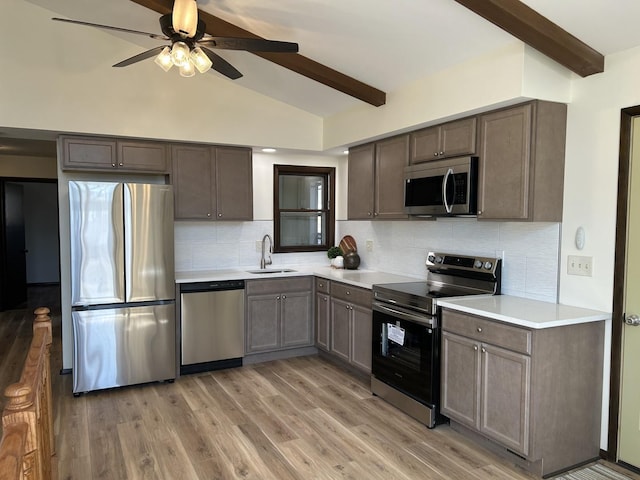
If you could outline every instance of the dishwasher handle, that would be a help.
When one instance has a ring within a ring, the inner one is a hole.
[[[245,280],[225,280],[223,281],[197,282],[180,284],[180,293],[186,293],[207,292],[214,291],[241,290],[245,288]]]

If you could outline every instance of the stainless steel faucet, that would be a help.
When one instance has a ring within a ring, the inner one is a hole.
[[[273,245],[273,241],[270,235],[266,233],[262,240],[262,253],[260,263],[260,269],[265,269],[267,265],[271,265],[272,263],[271,254],[274,252],[272,251]],[[268,250],[269,258],[265,260],[265,241],[267,238],[269,241],[269,252]]]

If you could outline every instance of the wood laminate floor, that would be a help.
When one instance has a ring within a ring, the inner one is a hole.
[[[367,382],[314,355],[195,375],[183,376],[174,383],[158,383],[90,393],[73,398],[71,375],[56,375],[61,365],[59,328],[54,328],[53,378],[56,443],[59,461],[60,479],[178,479],[182,480],[245,479],[307,480],[312,479],[383,479],[387,480],[426,479],[501,479],[530,480],[532,476],[475,445],[444,425],[430,430],[371,394]],[[25,310],[23,321],[17,319],[18,314],[0,313],[0,361],[5,382],[5,367],[17,365],[20,347],[11,345],[7,323],[16,323],[16,345],[27,336],[32,315]],[[58,312],[53,324],[59,326]]]

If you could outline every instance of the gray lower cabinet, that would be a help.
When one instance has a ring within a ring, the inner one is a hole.
[[[315,281],[316,290],[315,317],[316,324],[315,333],[315,346],[325,351],[329,351],[330,319],[330,315],[331,311],[330,306],[330,284],[331,282],[325,279],[316,278]]]
[[[284,279],[250,280],[246,282],[246,323],[245,354],[268,352],[312,345],[313,339],[312,320],[313,290],[312,277],[296,277]]]
[[[604,321],[543,329],[530,329],[494,321],[486,318],[443,309],[442,323],[441,394],[441,413],[450,418],[453,427],[476,436],[495,450],[538,475],[546,475],[598,457],[599,453],[603,354]]]
[[[372,322],[371,297],[371,291],[369,290],[336,282],[331,282],[330,313],[330,337],[329,351],[336,357],[366,372],[370,372],[371,368]]]

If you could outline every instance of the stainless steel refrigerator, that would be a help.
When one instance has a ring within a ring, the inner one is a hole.
[[[70,211],[72,314],[74,338],[73,367],[73,394],[114,387],[174,379],[176,375],[174,253],[173,230],[173,195],[171,186],[129,183],[71,181],[69,185]]]

